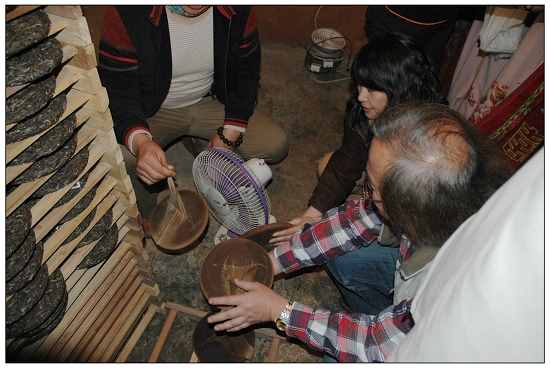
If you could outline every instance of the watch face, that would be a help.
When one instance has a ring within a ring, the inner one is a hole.
[[[276,321],[276,325],[277,329],[284,332],[286,329],[286,323],[280,319],[277,319]]]

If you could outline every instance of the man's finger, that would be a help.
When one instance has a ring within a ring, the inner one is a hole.
[[[207,321],[210,323],[213,323],[225,321],[233,318],[238,316],[240,311],[236,310],[237,308],[238,307],[234,307],[229,309],[221,311],[208,317]]]
[[[160,164],[162,169],[166,171],[162,173],[166,175],[167,176],[174,176],[176,175],[174,166],[169,164],[165,155],[164,151],[162,151],[157,153],[158,160]]]
[[[269,241],[270,244],[277,244],[282,243],[289,240],[291,237],[291,235],[288,235],[284,236],[272,237]]]
[[[209,304],[216,305],[223,305],[232,306],[239,305],[240,303],[242,293],[241,295],[226,296],[210,298],[208,301]]]
[[[150,161],[152,162],[145,162],[141,165],[143,165],[143,170],[148,174],[150,178],[157,182],[166,178],[159,169],[163,169],[162,168],[159,163],[155,161]]]
[[[250,323],[246,322],[242,324],[237,326],[238,327],[234,327],[227,330],[229,332],[235,332],[246,328],[250,326]]]
[[[248,291],[254,290],[258,288],[260,284],[256,282],[245,281],[245,280],[234,279],[234,283],[240,288],[245,290]]]
[[[144,182],[149,185],[151,185],[154,183],[151,177],[145,172],[139,168],[137,168],[136,171],[137,176]]]

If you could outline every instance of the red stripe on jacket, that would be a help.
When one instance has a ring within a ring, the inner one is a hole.
[[[117,49],[122,49],[130,51],[135,51],[135,48],[129,36],[122,20],[115,6],[107,6],[104,15],[103,31],[101,37],[103,41]]]

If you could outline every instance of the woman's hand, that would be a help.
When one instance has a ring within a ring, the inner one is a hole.
[[[175,168],[167,162],[165,153],[159,144],[144,135],[137,135],[134,140],[134,152],[136,152],[136,174],[142,181],[149,185],[153,184],[168,177],[172,177],[176,175]]]
[[[302,229],[304,224],[309,223],[311,224],[317,222],[321,219],[322,213],[313,207],[310,206],[301,216],[293,219],[288,222],[295,226],[293,226],[287,229],[275,232],[269,242],[269,243],[274,244],[281,243],[289,240],[294,234],[298,232]]]
[[[246,293],[238,295],[210,298],[208,302],[213,305],[222,306],[233,306],[233,308],[224,310],[208,317],[208,323],[219,323],[214,326],[215,331],[223,331],[234,332],[248,327],[251,325],[268,321],[274,321],[281,313],[284,308],[287,304],[288,300],[277,294],[273,290],[258,282],[249,282],[235,279],[234,281],[237,286],[247,291]]]

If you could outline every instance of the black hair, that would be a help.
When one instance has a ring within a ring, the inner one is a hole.
[[[353,63],[351,73],[353,81],[356,86],[363,86],[373,90],[384,92],[388,98],[388,108],[404,102],[427,102],[444,103],[445,99],[441,95],[439,82],[433,67],[419,45],[409,37],[403,34],[386,32],[388,33],[378,33],[369,39],[368,43],[358,52]]]
[[[417,244],[422,245],[441,246],[466,219],[479,210],[485,202],[509,177],[509,169],[502,157],[490,141],[481,138],[471,125],[458,113],[441,104],[402,104],[384,111],[373,129],[374,136],[389,147],[395,160],[386,168],[380,190],[386,214],[393,224]]]

